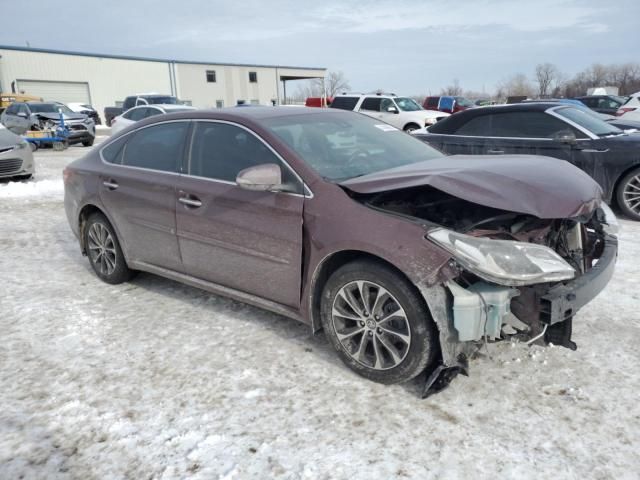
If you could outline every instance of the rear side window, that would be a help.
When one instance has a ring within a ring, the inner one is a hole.
[[[381,98],[377,97],[368,97],[370,98],[365,98],[361,105],[360,109],[362,110],[375,111],[380,111]]]
[[[253,134],[239,127],[225,123],[207,122],[198,122],[194,130],[190,157],[189,174],[200,177],[231,182],[235,182],[239,172],[247,168],[263,164],[274,163],[280,166],[283,178],[283,182],[296,187],[296,193],[302,193],[302,187],[299,180],[283,162],[261,141]]]
[[[459,135],[470,136],[490,136],[491,131],[490,124],[490,115],[483,115],[481,116],[477,116],[471,119],[456,130],[455,134]]]
[[[130,136],[124,136],[104,147],[101,152],[103,158],[106,162],[118,164],[122,164],[122,154],[124,150],[125,145]]]
[[[182,162],[185,140],[189,122],[173,122],[155,125],[139,130],[131,135],[126,144],[123,154],[122,165],[171,172],[178,172]]]
[[[349,97],[343,96],[341,97],[334,97],[333,101],[330,107],[335,108],[353,111],[358,101],[358,97]]]

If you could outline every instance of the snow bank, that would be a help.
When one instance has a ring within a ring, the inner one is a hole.
[[[26,182],[10,182],[5,185],[0,185],[0,198],[15,198],[34,197],[60,195],[64,193],[64,188],[62,180],[45,179],[45,180]]]

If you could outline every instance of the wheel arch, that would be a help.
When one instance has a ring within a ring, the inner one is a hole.
[[[615,203],[615,205],[619,208],[621,207],[618,202],[618,189],[623,179],[630,173],[635,170],[640,170],[640,160],[637,160],[634,164],[622,172],[615,181],[614,186],[611,192],[611,203]]]
[[[78,233],[82,254],[86,256],[86,250],[84,230],[88,218],[94,213],[102,214],[109,222],[113,228],[123,250],[126,259],[127,258],[120,233],[109,214],[100,206],[95,203],[86,203],[79,211],[77,217]]]
[[[423,128],[417,122],[413,121],[408,121],[403,127],[403,131],[406,131],[409,127],[414,126],[418,129]]]
[[[318,265],[315,270],[313,277],[313,282],[311,288],[311,296],[309,305],[311,325],[314,333],[322,330],[320,314],[320,306],[323,289],[331,275],[342,266],[348,263],[358,260],[368,260],[382,265],[394,271],[404,278],[424,302],[424,306],[429,310],[422,294],[408,275],[392,263],[380,256],[363,250],[342,250],[327,255]]]

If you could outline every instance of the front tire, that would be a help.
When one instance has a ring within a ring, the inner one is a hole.
[[[85,147],[89,147],[93,146],[94,142],[94,141],[93,137],[91,140],[87,140],[82,142],[82,145]]]
[[[102,213],[94,213],[87,220],[84,230],[84,243],[87,255],[92,268],[99,278],[109,284],[119,284],[127,281],[133,277],[134,272],[128,268],[121,248],[113,227]]]
[[[628,216],[633,220],[640,221],[640,168],[637,168],[629,173],[621,180],[617,189],[616,196],[618,205],[624,214]]]
[[[404,129],[403,127],[404,132],[409,133],[410,133],[421,128],[418,124],[412,123],[405,125]]]
[[[321,303],[321,318],[324,331],[343,362],[355,372],[378,383],[390,384],[408,381],[422,372],[433,360],[436,352],[435,337],[435,327],[425,303],[413,286],[400,274],[387,266],[371,261],[356,261],[345,265],[332,274],[324,288]]]

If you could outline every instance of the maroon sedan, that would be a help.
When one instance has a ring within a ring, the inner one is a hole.
[[[601,189],[588,175],[568,163],[537,156],[447,157],[419,140],[369,117],[340,110],[271,108],[179,112],[138,122],[65,169],[65,208],[72,229],[98,277],[112,285],[129,280],[136,271],[146,271],[271,310],[309,324],[315,332],[323,329],[345,364],[370,380],[386,383],[406,381],[425,371],[427,393],[443,387],[456,372],[467,372],[467,359],[483,343],[512,337],[575,348],[571,335],[573,316],[605,287],[611,276],[617,254],[616,219],[601,199]]]

